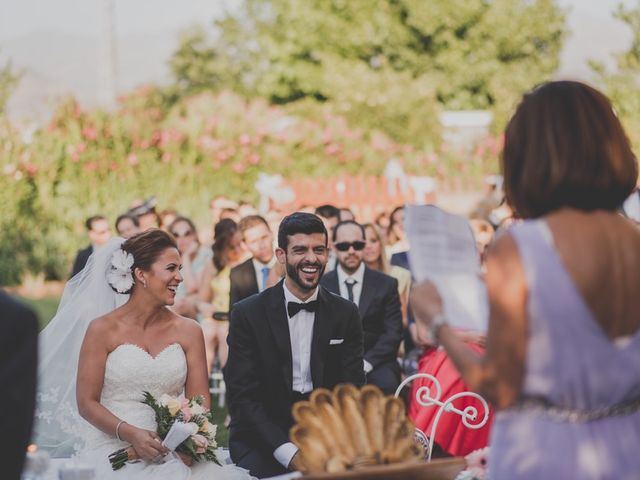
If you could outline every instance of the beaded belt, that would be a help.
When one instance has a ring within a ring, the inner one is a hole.
[[[551,420],[560,422],[579,423],[590,422],[612,417],[628,415],[640,411],[640,398],[626,402],[595,410],[582,410],[558,406],[551,403],[546,399],[534,397],[525,397],[517,402],[514,406],[505,411],[516,411],[543,415]]]

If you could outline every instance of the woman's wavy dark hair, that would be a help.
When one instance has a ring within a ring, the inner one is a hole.
[[[137,267],[144,271],[149,271],[152,265],[165,250],[169,248],[175,248],[177,251],[177,245],[174,238],[168,233],[159,229],[151,229],[133,236],[125,241],[121,246],[122,250],[132,255],[134,260],[131,270],[132,276]],[[130,293],[133,288],[125,293]]]
[[[217,271],[224,269],[228,261],[225,251],[230,241],[237,232],[239,231],[237,223],[231,219],[226,218],[217,223],[214,228],[214,242],[212,246],[213,256],[213,263]]]

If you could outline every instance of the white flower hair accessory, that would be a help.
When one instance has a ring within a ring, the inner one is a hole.
[[[133,277],[131,269],[134,263],[134,258],[132,254],[126,252],[120,248],[114,251],[111,258],[111,268],[107,276],[108,284],[117,292],[123,294],[130,293],[134,283]]]

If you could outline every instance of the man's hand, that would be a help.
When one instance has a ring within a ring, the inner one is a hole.
[[[298,450],[294,455],[289,463],[288,468],[289,471],[298,471],[300,470],[302,466],[300,463],[300,451]]]

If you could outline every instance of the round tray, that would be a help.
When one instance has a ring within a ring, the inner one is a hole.
[[[453,457],[455,458],[439,459],[433,460],[428,463],[403,463],[371,467],[365,467],[361,469],[345,472],[330,474],[329,473],[306,475],[302,477],[305,480],[389,480],[453,480],[460,472],[466,468],[466,463],[463,457]]]

